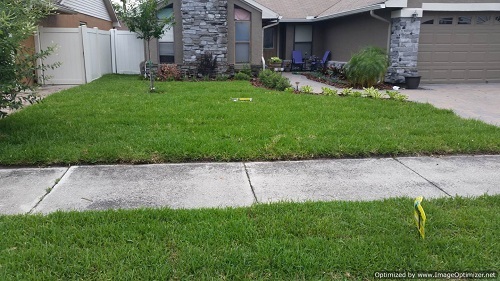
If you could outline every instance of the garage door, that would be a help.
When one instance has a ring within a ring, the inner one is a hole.
[[[425,11],[421,23],[418,58],[418,68],[423,82],[432,83],[453,83],[500,82],[500,12],[496,13],[486,12],[479,13],[465,12],[441,13]]]

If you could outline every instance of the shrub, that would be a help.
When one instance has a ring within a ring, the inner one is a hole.
[[[300,92],[304,93],[305,94],[311,94],[313,93],[313,89],[310,85],[306,85],[301,87],[300,88]]]
[[[234,79],[237,80],[247,80],[247,81],[251,79],[251,76],[241,71],[236,74],[235,73]]]
[[[376,99],[380,99],[385,95],[377,89],[373,87],[369,87],[371,88],[363,88],[367,97],[370,97]]]
[[[251,67],[247,64],[245,64],[244,63],[243,68],[240,72],[247,74],[250,77],[254,76],[253,75]]]
[[[262,71],[259,74],[259,79],[264,86],[271,89],[275,89],[281,91],[283,91],[287,88],[292,86],[291,85],[289,81],[286,77],[281,76],[279,73],[267,69]]]
[[[336,96],[338,92],[336,89],[332,89],[327,87],[323,87],[321,88],[322,90],[322,94],[328,96]]]
[[[276,63],[282,63],[282,59],[281,59],[278,57],[272,57],[267,61],[271,64],[276,64],[274,63],[278,64]]]
[[[386,93],[389,97],[389,99],[391,99],[399,101],[404,101],[408,99],[408,96],[405,95],[398,92],[399,91],[391,90],[387,90]]]
[[[326,68],[325,67],[322,71],[322,74],[331,78],[336,78],[340,80],[346,80],[345,70],[344,66],[338,66],[340,67],[334,66],[330,66]]]
[[[381,80],[382,80],[386,72],[388,65],[388,59],[385,51],[377,47],[366,47],[354,55],[352,57],[345,67],[345,72],[348,80],[353,86],[364,87],[370,87],[377,84]]]
[[[391,90],[387,90],[386,93],[389,97],[391,99],[395,99],[395,97],[400,93],[397,91]]]
[[[398,93],[395,97],[395,100],[400,101],[406,101],[408,98],[408,96],[403,94]]]
[[[363,97],[363,93],[360,91],[350,91],[348,95],[352,97]]]
[[[229,78],[229,76],[225,74],[217,74],[216,79],[215,77],[216,81],[227,81]]]
[[[353,90],[352,88],[346,88],[342,89],[340,93],[338,94],[342,96],[347,96],[352,95],[350,94],[354,91]]]
[[[157,76],[159,80],[164,81],[168,81],[181,80],[181,72],[179,68],[178,68],[176,64],[161,64],[158,69],[158,71]]]
[[[216,57],[211,54],[213,53],[206,51],[204,54],[200,55],[197,59],[197,67],[198,75],[203,77],[207,76],[210,77],[214,77],[216,72],[217,66],[218,66]]]

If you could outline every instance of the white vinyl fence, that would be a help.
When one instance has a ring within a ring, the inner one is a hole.
[[[136,38],[136,34],[128,31],[121,31],[117,30],[103,31],[96,28],[87,28],[85,25],[78,28],[48,28],[40,27],[38,33],[35,37],[37,51],[44,50],[51,46],[55,46],[57,50],[41,63],[48,65],[58,62],[62,63],[58,68],[45,70],[39,81],[44,84],[84,84],[92,81],[108,73],[139,74],[140,72],[139,66],[141,61],[144,61],[144,45],[143,40]],[[43,81],[43,76],[49,77],[48,81]]]
[[[141,62],[145,60],[145,52],[144,41],[141,39],[137,39],[137,35],[133,32],[118,30],[111,30],[111,46],[115,46],[112,49],[113,73],[128,74],[140,74],[140,70],[139,66]]]

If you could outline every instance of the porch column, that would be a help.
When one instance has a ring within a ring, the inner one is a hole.
[[[411,76],[418,75],[417,63],[418,57],[418,51],[420,31],[420,22],[421,12],[419,17],[418,13],[414,12],[416,14],[409,17],[393,17],[391,20],[391,29],[390,44],[389,59],[390,63],[386,77],[386,81],[392,83],[405,83],[405,76]]]

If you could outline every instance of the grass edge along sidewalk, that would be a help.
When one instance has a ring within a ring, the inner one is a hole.
[[[500,267],[498,256],[500,257],[499,232],[500,195],[474,198],[442,198],[423,201],[427,215],[426,238],[422,240],[415,226],[412,198],[399,198],[367,202],[320,202],[259,204],[245,208],[183,210],[161,209],[119,210],[80,212],[59,212],[44,216],[36,215],[0,216],[0,280],[72,280],[76,279],[93,280],[115,279],[120,280],[140,279],[145,280],[204,280],[208,279],[259,280],[329,280],[333,279],[356,280],[372,279],[375,272],[388,271],[426,272],[431,271],[495,271]]]
[[[383,156],[474,154],[500,154],[500,128],[475,120],[467,120],[457,117],[452,111],[437,109],[428,104],[362,98],[307,95],[299,95],[256,88],[246,81],[204,82],[174,82],[156,83],[160,94],[147,94],[143,82],[135,76],[107,75],[95,81],[50,96],[41,103],[31,106],[0,121],[0,165],[16,165],[20,166],[47,165],[137,163],[166,163],[202,161],[261,161]],[[252,102],[233,102],[233,97],[252,98]]]

